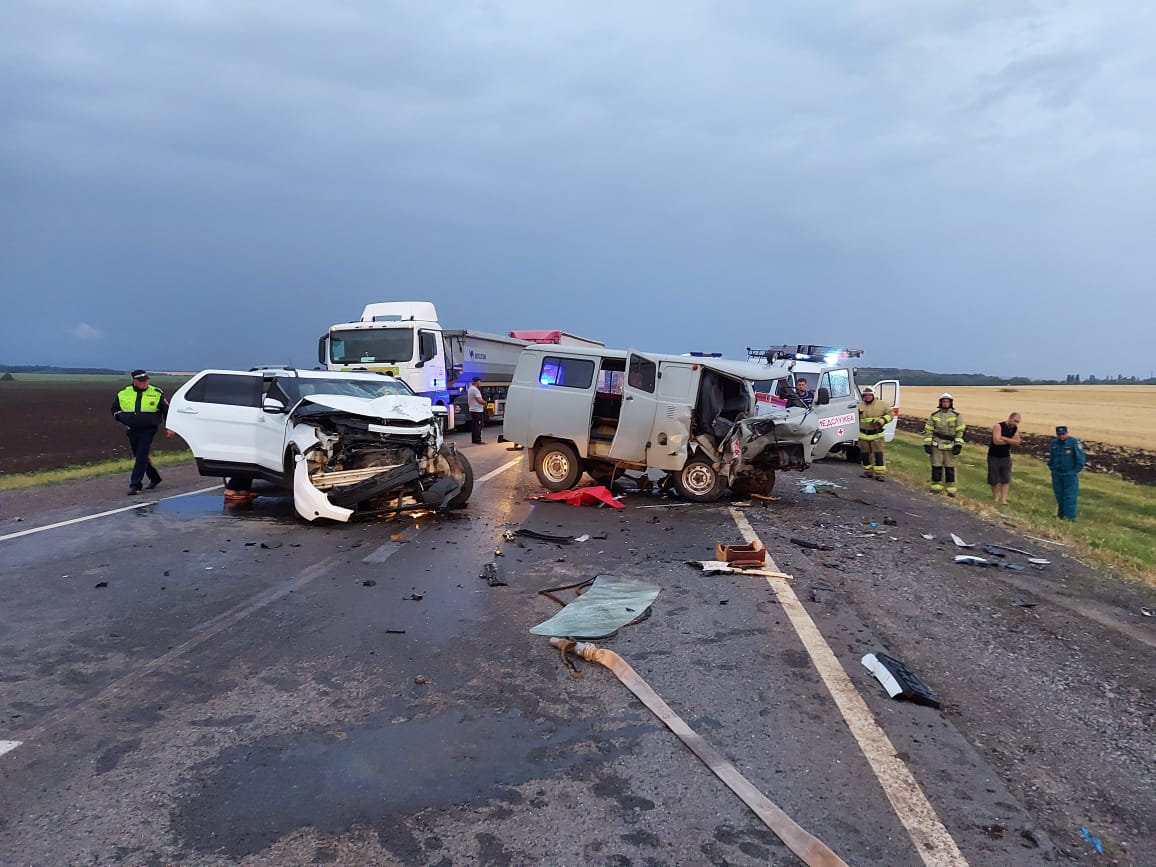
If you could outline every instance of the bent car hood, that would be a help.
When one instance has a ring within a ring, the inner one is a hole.
[[[317,394],[302,398],[296,409],[308,404],[319,406],[345,413],[375,419],[390,419],[423,422],[429,421],[433,416],[431,401],[427,398],[408,395],[388,395],[377,398],[363,398],[345,395]]]

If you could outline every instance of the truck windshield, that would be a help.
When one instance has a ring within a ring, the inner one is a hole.
[[[383,378],[379,381],[375,380],[361,379],[354,380],[337,378],[300,378],[295,380],[300,396],[305,397],[318,394],[351,396],[362,398],[376,398],[386,396],[403,395],[407,396],[415,394],[403,381]]]
[[[331,362],[338,364],[391,363],[412,361],[414,354],[414,331],[410,328],[381,328],[383,329],[339,331],[331,332],[330,345]]]

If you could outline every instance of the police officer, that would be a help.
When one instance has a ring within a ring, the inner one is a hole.
[[[1067,426],[1056,426],[1056,438],[1051,440],[1048,462],[1048,466],[1051,471],[1054,492],[1058,507],[1057,517],[1064,520],[1076,521],[1077,516],[1077,502],[1079,490],[1079,474],[1086,464],[1086,456],[1083,448],[1078,439],[1069,435]]]
[[[955,497],[957,492],[955,465],[955,459],[962,451],[966,426],[961,415],[955,410],[952,394],[944,392],[939,398],[938,407],[931,415],[925,425],[924,434],[924,450],[930,456],[931,470],[931,493],[939,493],[946,489],[948,497]]]
[[[126,427],[130,448],[135,459],[127,495],[140,495],[145,474],[149,479],[148,489],[154,489],[163,479],[150,460],[149,455],[154,436],[167,417],[168,402],[161,390],[151,385],[148,372],[142,369],[136,369],[131,372],[132,382],[118,392],[111,408],[113,417]]]
[[[876,397],[872,387],[865,387],[862,391],[862,398],[858,406],[860,431],[858,445],[864,471],[861,475],[865,478],[873,478],[881,482],[885,480],[886,469],[884,460],[885,426],[892,420],[893,414],[891,406]]]

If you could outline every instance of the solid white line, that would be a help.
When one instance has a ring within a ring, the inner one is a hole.
[[[174,495],[156,500],[143,501],[132,505],[39,527],[0,536],[0,542],[80,523],[153,505],[164,500],[173,499],[207,492],[219,489],[223,486],[219,484],[211,487]]]
[[[0,756],[12,751],[21,745],[22,741],[0,740]]]
[[[516,466],[522,463],[521,459],[517,459],[499,467],[492,471],[475,480],[475,485],[480,485]]]
[[[897,757],[895,747],[877,722],[855,686],[788,582],[780,578],[766,577],[773,590],[879,782],[924,863],[930,867],[968,867],[966,860],[907,766]],[[732,507],[731,516],[747,543],[760,541],[746,516]],[[768,553],[767,568],[780,571]]]

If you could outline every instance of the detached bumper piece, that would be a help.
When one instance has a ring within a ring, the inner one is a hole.
[[[903,697],[916,703],[932,707],[937,709],[941,707],[941,701],[931,689],[919,679],[917,675],[902,662],[882,653],[864,655],[861,662],[885,688],[891,698]]]
[[[335,505],[346,508],[355,509],[359,504],[416,482],[421,475],[416,463],[409,463],[383,472],[357,484],[333,488],[328,494],[328,499]]]

